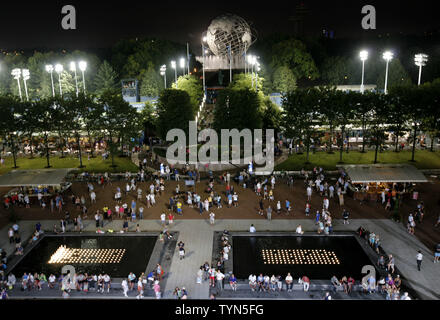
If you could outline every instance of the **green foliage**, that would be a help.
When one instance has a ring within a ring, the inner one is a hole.
[[[162,78],[158,72],[157,73],[151,64],[150,64],[142,79],[142,81],[140,89],[140,93],[142,96],[153,97],[158,97],[160,92],[160,91],[164,89],[164,83]]]
[[[95,93],[100,94],[108,90],[116,90],[120,87],[118,81],[118,75],[109,63],[105,60],[100,66],[95,77],[94,81]]]
[[[172,129],[181,129],[186,132],[188,137],[189,121],[193,121],[195,118],[195,114],[193,106],[191,102],[189,94],[185,91],[178,89],[166,89],[161,92],[159,100],[157,104],[157,111],[158,117],[157,121],[158,133],[162,139],[166,139],[167,132]]]
[[[192,75],[186,75],[178,78],[177,83],[177,89],[187,92],[190,98],[191,106],[192,104],[195,114],[199,107],[201,100],[203,96],[203,87],[200,81],[196,76]],[[173,88],[176,88],[176,84],[173,82]]]
[[[389,64],[387,89],[389,89],[393,87],[400,86],[410,85],[412,82],[410,77],[408,73],[403,66],[398,58],[394,58]],[[380,73],[377,79],[376,83],[379,88],[384,88],[385,78],[385,65],[383,65],[383,69]]]
[[[334,56],[328,58],[325,60],[321,69],[321,75],[322,79],[326,84],[331,85],[338,85],[347,84],[347,78],[350,74],[349,61],[344,57],[338,56]]]
[[[299,40],[290,38],[292,39],[283,40],[277,43],[272,47],[271,54],[271,60],[270,64],[273,70],[275,70],[279,67],[286,66],[292,71],[296,79],[302,79],[307,78],[313,80],[319,76],[319,72],[312,57],[308,51],[304,43]]]
[[[293,72],[292,71],[289,67],[285,66],[280,66],[274,71],[273,76],[273,88],[278,92],[283,93],[287,92],[292,91],[296,88],[296,79]]]
[[[234,89],[228,88],[221,91],[218,96],[214,111],[214,129],[218,131],[222,129],[231,129],[235,128],[239,130],[247,128],[252,130],[253,129],[262,128],[263,121],[262,120],[263,114],[262,116],[261,100],[258,94],[253,90],[248,88],[242,89]]]

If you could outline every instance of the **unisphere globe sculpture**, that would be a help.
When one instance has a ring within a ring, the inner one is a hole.
[[[238,55],[242,54],[249,49],[250,46],[255,42],[256,38],[255,31],[253,31],[247,22],[242,18],[236,15],[230,14],[226,14],[218,17],[211,22],[206,33],[206,41],[210,50],[214,55],[222,57],[229,55],[228,47],[230,46],[231,50],[231,55]]]

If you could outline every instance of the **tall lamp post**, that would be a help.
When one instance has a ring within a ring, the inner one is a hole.
[[[70,71],[74,72],[75,79],[76,93],[77,98],[79,93],[77,77],[77,72],[76,63],[72,61],[70,64]]]
[[[206,94],[206,90],[205,73],[205,53],[206,55],[204,44],[205,42],[206,44],[207,38],[205,35],[202,39],[202,53],[203,61],[202,65],[203,81],[203,88],[204,94]]]
[[[262,70],[260,69],[260,65],[257,61],[256,63],[256,70],[255,74],[256,72],[255,78],[256,76],[256,90],[258,93],[258,71]]]
[[[185,76],[185,60],[184,58],[180,58],[180,67],[182,68],[183,76]]]
[[[27,101],[29,101],[29,98],[27,86],[27,80],[31,79],[30,78],[30,73],[28,69],[22,69],[23,80],[24,84],[26,97]]]
[[[51,78],[51,82],[52,88],[53,97],[55,97],[54,83],[53,78],[53,73],[54,69],[53,65],[49,64],[50,65],[46,65],[45,68],[48,73],[50,73]]]
[[[83,86],[84,94],[86,93],[86,89],[85,78],[84,73],[87,68],[87,62],[83,61],[80,61],[78,64],[80,71],[81,69],[82,74]]]
[[[55,70],[58,74],[59,78],[59,84],[60,94],[62,97],[62,91],[61,78],[61,74],[63,70],[63,66],[60,64],[56,64],[55,66]]]
[[[22,100],[22,96],[20,82],[19,80],[21,76],[21,69],[17,68],[16,68],[11,71],[11,75],[13,75],[14,79],[17,80],[19,95],[21,100]]]
[[[364,70],[365,62],[368,58],[368,51],[364,50],[360,52],[360,58],[362,62],[362,76],[360,90],[361,93],[364,93]]]
[[[421,53],[417,54],[416,54],[414,59],[415,61],[416,66],[420,67],[419,68],[418,85],[422,84],[421,83],[421,79],[422,67],[426,65],[426,63],[428,60],[428,55]]]
[[[164,75],[164,87],[166,90],[166,65],[162,65],[160,69],[160,73],[163,77]]]
[[[176,88],[178,87],[177,82],[177,71],[176,62],[177,61],[173,60],[171,62],[171,68],[173,68],[175,72],[175,78]]]
[[[388,69],[389,63],[393,58],[393,53],[389,51],[387,51],[383,53],[383,59],[386,60],[386,69],[385,78],[384,93],[387,94],[387,89],[388,73]]]

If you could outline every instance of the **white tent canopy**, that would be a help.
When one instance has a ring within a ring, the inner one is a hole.
[[[417,183],[428,182],[428,181],[422,172],[410,165],[404,164],[377,164],[375,165],[343,165],[341,166],[345,171],[353,183]]]
[[[22,187],[45,186],[60,186],[63,182],[68,173],[72,169],[66,168],[68,169],[46,169],[24,170],[13,170],[5,174],[0,176],[0,187]]]

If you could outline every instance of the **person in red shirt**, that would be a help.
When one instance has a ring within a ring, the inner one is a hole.
[[[310,285],[310,280],[307,276],[303,276],[301,279],[302,284],[303,284],[304,290],[306,293],[309,289]]]
[[[172,224],[174,219],[174,217],[171,211],[168,216],[169,222],[169,224]]]
[[[347,284],[348,284],[347,293],[350,294],[352,290],[353,285],[355,284],[355,280],[350,276],[348,279]]]

